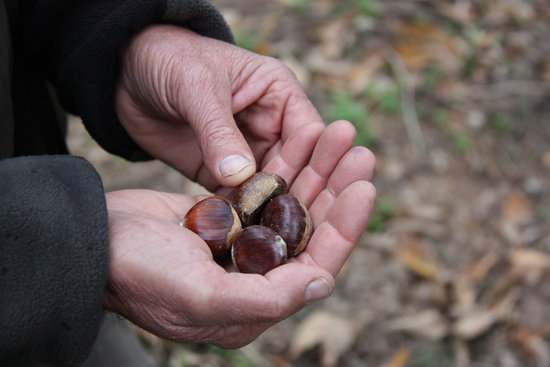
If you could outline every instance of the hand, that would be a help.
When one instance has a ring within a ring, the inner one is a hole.
[[[279,61],[252,53],[227,43],[201,36],[180,27],[156,25],[145,29],[131,41],[122,56],[122,67],[116,93],[116,106],[119,119],[132,138],[148,153],[174,167],[186,176],[213,191],[220,186],[236,186],[254,173],[257,164],[261,167],[279,155],[282,145],[297,128],[312,123],[318,126],[315,131],[319,133],[324,123],[304,93],[292,72]]]
[[[264,276],[229,272],[214,262],[207,246],[199,237],[178,224],[190,207],[200,199],[182,195],[140,190],[119,191],[107,194],[110,241],[109,281],[104,302],[105,307],[124,316],[138,325],[164,338],[180,342],[205,342],[228,348],[242,347],[252,341],[270,326],[296,312],[309,303],[329,296],[334,286],[334,279],[365,227],[373,205],[375,190],[367,180],[371,178],[374,162],[373,156],[365,147],[350,148],[355,131],[349,123],[341,121],[332,124],[323,131],[305,153],[301,147],[311,134],[312,125],[303,126],[290,135],[278,158],[267,164],[264,170],[282,175],[290,185],[290,191],[309,207],[315,230],[306,251],[288,263],[272,270]]]

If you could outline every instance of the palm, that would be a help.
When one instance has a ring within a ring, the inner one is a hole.
[[[263,276],[228,272],[214,262],[206,244],[196,235],[178,225],[185,213],[199,199],[184,195],[132,190],[110,193],[108,197],[111,244],[110,284],[105,306],[122,314],[139,325],[163,337],[183,341],[201,341],[229,347],[241,346],[249,342],[269,326],[304,306],[304,288],[311,280],[322,277],[331,283],[363,230],[372,207],[373,193],[372,186],[363,180],[371,178],[373,158],[364,147],[349,149],[353,135],[348,123],[331,124],[319,138],[315,128],[305,126],[290,136],[280,150],[278,157],[266,164],[265,170],[280,174],[290,183],[290,191],[309,207],[315,226],[315,232],[306,251],[290,263],[275,269]]]

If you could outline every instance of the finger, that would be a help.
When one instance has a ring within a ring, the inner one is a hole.
[[[226,96],[219,89],[210,91],[203,91],[200,100],[187,104],[186,115],[196,136],[204,158],[205,165],[211,174],[221,186],[233,187],[239,185],[256,171],[256,164],[252,152],[235,123],[231,110],[231,95]],[[214,83],[205,84],[222,89]],[[182,160],[187,158],[181,156]],[[202,177],[205,173],[200,173]]]
[[[275,173],[284,178],[290,187],[295,178],[308,162],[317,142],[323,131],[323,126],[315,123],[305,125],[299,128],[290,136],[286,140],[280,150],[279,154],[275,155],[265,166],[263,171]]]
[[[313,123],[317,123],[324,126],[324,123],[320,115],[306,95],[296,79],[295,78],[294,90],[295,92],[288,98],[283,115],[283,126],[282,135],[283,139],[289,136],[297,129],[306,124]]]
[[[376,192],[374,187],[369,181],[357,181],[350,185],[342,191],[332,206],[326,220],[318,225],[303,255],[298,256],[298,260],[302,262],[313,262],[335,276],[339,271],[351,252],[355,244],[365,229],[373,208]]]
[[[318,267],[297,263],[288,263],[272,270],[264,276],[256,274],[226,273],[205,285],[206,290],[199,296],[194,298],[194,302],[199,302],[193,309],[206,311],[200,317],[214,325],[220,322],[234,324],[251,324],[274,323],[287,317],[313,301],[328,297],[334,288],[334,279],[329,273]]]
[[[344,189],[356,181],[368,180],[372,179],[375,161],[374,155],[367,148],[358,146],[351,149],[344,155],[328,179],[325,189],[320,192],[311,204],[309,208],[314,226],[316,226],[325,220],[326,216],[336,199]]]
[[[290,189],[292,193],[308,207],[326,185],[328,179],[342,157],[351,148],[355,134],[355,129],[352,124],[346,121],[338,121],[329,125],[323,132],[316,145],[308,165],[302,170]]]

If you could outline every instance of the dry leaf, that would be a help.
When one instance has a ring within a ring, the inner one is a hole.
[[[376,73],[384,67],[385,59],[380,53],[374,53],[369,55],[363,60],[353,65],[348,72],[346,76],[349,90],[353,93],[360,93],[364,91],[366,86],[373,78]]]
[[[520,348],[524,353],[536,361],[536,365],[539,367],[546,367],[550,366],[550,348],[548,344],[539,333],[530,330],[520,329],[511,334],[511,338]]]
[[[520,228],[531,221],[533,216],[533,204],[520,190],[513,190],[505,199],[502,210],[500,221],[500,231],[503,236],[512,243],[518,245],[521,241]]]
[[[290,358],[294,359],[298,357],[306,351],[317,345],[321,345],[321,365],[324,367],[335,367],[339,358],[352,347],[359,332],[364,325],[364,322],[345,318],[324,310],[317,310],[306,317],[298,326],[291,342],[291,347],[289,351]]]
[[[419,276],[428,279],[438,279],[441,273],[439,266],[435,261],[435,253],[429,250],[417,236],[403,236],[403,244],[397,249],[396,254],[397,258],[412,271]]]
[[[398,30],[396,36],[398,40],[394,47],[397,52],[400,56],[408,69],[415,71],[420,70],[433,63],[438,63],[445,70],[449,72],[457,71],[461,68],[463,50],[463,46],[459,38],[451,35],[443,28],[435,25],[414,23],[415,24],[404,24]]]
[[[470,340],[484,333],[498,320],[498,316],[494,311],[483,309],[479,309],[477,310],[472,310],[462,315],[453,325],[452,330],[453,335],[465,340]]]
[[[452,343],[454,358],[454,367],[470,367],[471,365],[470,351],[469,350],[468,345],[464,340],[457,338],[453,338]]]
[[[550,270],[550,254],[535,250],[529,249],[517,249],[519,250],[514,250],[509,253],[509,260],[513,267],[517,267],[531,269]]]
[[[438,6],[442,14],[455,21],[466,24],[470,24],[473,20],[472,13],[472,6],[471,1],[467,0],[459,0],[452,3],[436,3]]]
[[[434,309],[429,309],[414,315],[406,316],[394,320],[388,325],[391,330],[407,332],[433,340],[437,340],[447,335],[449,328],[447,321],[439,311]]]
[[[521,278],[525,282],[532,285],[538,283],[543,275],[550,270],[550,254],[530,249],[517,249],[519,250],[514,250],[509,253],[509,260],[512,267],[512,274]]]
[[[405,367],[410,358],[411,352],[410,348],[404,347],[405,348],[400,348],[393,356],[390,362],[379,367]]]

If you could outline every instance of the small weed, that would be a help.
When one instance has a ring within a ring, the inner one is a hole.
[[[434,114],[434,120],[439,127],[444,131],[447,132],[449,128],[449,114],[447,110],[443,109],[437,109]]]
[[[509,132],[511,128],[512,122],[512,121],[509,115],[503,112],[498,112],[491,120],[490,125],[493,130],[497,133],[501,134],[505,134]]]
[[[470,140],[470,136],[464,131],[456,131],[451,133],[451,136],[454,149],[459,153],[463,153],[469,149],[471,141]]]
[[[369,17],[377,17],[378,15],[378,7],[377,0],[355,0],[355,3],[357,8],[360,12],[363,15]]]
[[[423,348],[419,348],[415,353],[412,358],[413,366],[418,367],[447,367],[453,365],[452,351],[449,345],[443,341],[440,341]]]
[[[365,91],[365,94],[368,98],[373,100],[381,111],[389,115],[398,115],[401,111],[401,100],[400,91],[398,87],[394,85],[391,85],[380,88],[380,87],[374,84],[370,84]]]
[[[243,30],[237,30],[234,32],[235,42],[238,46],[247,50],[255,52],[258,48],[262,41],[260,37],[256,34],[251,33]]]
[[[374,143],[376,138],[370,126],[370,116],[369,111],[365,103],[362,103],[355,100],[352,95],[344,92],[339,92],[332,94],[331,99],[328,105],[324,110],[326,118],[332,121],[339,120],[346,120],[350,122],[355,126],[357,133],[354,143],[356,145],[365,145]]]
[[[232,367],[255,367],[254,363],[247,358],[241,353],[237,350],[233,350],[225,349],[212,345],[208,345],[208,349],[212,352],[218,355]]]
[[[370,219],[367,227],[367,231],[372,232],[378,232],[382,231],[385,227],[386,223],[394,216],[394,206],[393,202],[387,199],[378,199],[373,213]]]
[[[311,0],[292,0],[288,6],[292,11],[298,14],[302,14],[310,10],[311,8]]]
[[[432,64],[425,69],[423,73],[423,90],[427,93],[432,94],[437,86],[437,85],[441,80],[443,76],[443,72],[441,67],[436,64]]]

